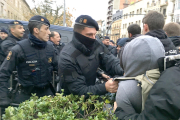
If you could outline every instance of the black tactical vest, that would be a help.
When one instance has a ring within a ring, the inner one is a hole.
[[[18,43],[21,47],[25,55],[25,60],[17,66],[18,70],[19,81],[21,85],[25,86],[31,86],[42,87],[48,84],[52,79],[52,76],[51,78],[53,68],[52,66],[52,62],[54,58],[54,49],[52,45],[48,42],[47,41],[47,45],[45,49],[37,49],[31,44],[30,40],[26,40],[28,39],[18,42]]]
[[[91,85],[95,85],[96,79],[96,74],[98,73],[96,73],[98,66],[99,68],[100,62],[99,57],[99,53],[103,51],[102,47],[98,47],[101,45],[97,42],[96,50],[89,56],[86,56],[81,52],[77,49],[73,47],[74,49],[71,48],[70,50],[73,51],[71,55],[71,57],[73,57],[77,63],[81,70],[83,75],[84,76],[86,80],[86,84],[89,86]],[[74,46],[73,44],[72,42],[72,46]]]

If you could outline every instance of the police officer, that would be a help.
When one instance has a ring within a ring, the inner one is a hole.
[[[14,68],[17,67],[17,69],[19,80],[18,92],[16,92],[15,97],[13,100],[13,103],[20,103],[30,98],[31,97],[31,93],[36,93],[37,96],[40,97],[47,95],[54,95],[52,87],[50,83],[51,81],[51,74],[53,69],[57,71],[57,59],[52,45],[50,42],[46,42],[49,40],[50,29],[49,31],[50,24],[48,20],[44,17],[37,15],[38,16],[33,16],[29,21],[28,27],[30,32],[29,37],[29,38],[21,41],[16,44],[11,50],[8,54],[2,65],[0,69],[0,105],[2,106],[6,106],[10,104],[10,100],[8,97],[8,90],[7,85],[10,75],[11,75]]]
[[[3,41],[7,39],[8,35],[8,31],[6,29],[2,28],[0,31],[0,67],[3,62],[5,58],[6,57],[1,48],[1,45]]]
[[[12,47],[16,45],[17,41],[20,41],[24,34],[24,30],[25,31],[23,27],[23,25],[20,21],[16,20],[14,20],[9,23],[9,28],[10,32],[8,37],[7,40],[2,42],[1,47],[2,50],[5,56],[7,56],[7,55]]]
[[[120,67],[119,60],[114,57],[107,49],[102,43],[102,42],[95,39],[96,33],[99,29],[97,22],[89,16],[87,15],[81,15],[76,19],[74,27],[74,35],[72,41],[66,45],[63,49],[60,54],[59,61],[58,59],[59,70],[62,87],[64,90],[64,94],[67,95],[73,93],[71,94],[80,95],[84,95],[88,98],[88,92],[96,95],[103,95],[107,93],[108,92],[114,93],[117,91],[118,83],[114,81],[111,80],[113,79],[108,80],[106,83],[100,84],[96,84],[95,86],[96,76],[96,72],[99,66],[107,73],[110,75],[123,75],[123,71]]]
[[[0,33],[0,40],[5,40],[8,36],[8,32],[5,28],[1,28]]]
[[[58,55],[59,55],[60,52],[65,45],[65,44],[61,42],[61,34],[55,31],[51,31],[51,34],[49,36],[49,40],[53,43],[53,47],[54,46],[56,50]]]
[[[117,55],[116,47],[110,45],[110,38],[108,36],[104,36],[102,41],[103,43],[114,56],[118,56]]]

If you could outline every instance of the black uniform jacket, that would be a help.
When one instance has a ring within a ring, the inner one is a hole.
[[[5,41],[2,42],[1,47],[2,50],[5,55],[6,56],[7,56],[11,48],[16,45],[17,42],[21,40],[17,38],[10,33],[8,37],[7,37]]]
[[[1,66],[0,71],[0,99],[4,97],[7,97],[8,90],[7,86],[8,88],[8,80],[9,80],[13,70],[14,70],[14,68],[19,66],[20,64],[25,62],[26,58],[26,56],[23,51],[20,45],[18,44],[13,47],[12,48],[8,54],[6,58]],[[54,53],[54,57],[56,58],[52,58],[52,63],[51,63],[54,69],[57,70],[57,60],[55,52]],[[45,48],[39,48],[37,46],[33,45],[32,46],[33,48],[38,50],[39,51],[39,55],[41,55],[41,50]],[[48,44],[51,45],[53,44]],[[36,58],[39,59],[41,58]],[[23,72],[22,70],[21,72]],[[30,40],[29,41],[30,43]]]
[[[96,84],[95,86],[96,76],[96,72],[98,67],[102,68],[105,72],[112,76],[117,75],[121,76],[123,75],[123,71],[120,66],[119,60],[113,55],[112,55],[104,45],[100,41],[96,40],[93,47],[93,50],[91,51],[88,49],[74,37],[73,36],[73,40],[64,47],[61,52],[59,58],[58,63],[59,65],[59,69],[62,87],[64,90],[65,95],[69,94],[82,95],[87,95],[88,92],[97,95],[102,95],[106,93],[107,93],[105,86],[105,82],[104,84]]]

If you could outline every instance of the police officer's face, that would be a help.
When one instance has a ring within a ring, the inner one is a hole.
[[[59,33],[55,32],[54,33],[54,37],[51,37],[50,39],[54,44],[59,45],[61,39]]]
[[[102,44],[109,45],[109,39],[106,39],[102,41],[104,43]]]
[[[2,40],[3,40],[8,37],[8,36],[9,35],[4,32],[0,32],[0,36]]]
[[[37,33],[36,36],[37,34],[37,38],[43,41],[47,41],[46,42],[49,40],[49,36],[51,33],[49,29],[49,26],[43,24],[40,29],[41,30],[38,29],[36,33]]]
[[[85,27],[83,31],[81,31],[81,33],[79,34],[81,34],[92,39],[96,39],[96,34],[97,32],[95,28],[93,28]]]
[[[115,45],[111,42],[109,42],[109,45],[113,46]]]
[[[24,31],[24,29],[22,25],[15,25],[14,28],[11,28],[11,32],[15,37],[19,38],[19,39],[23,37],[25,29]]]

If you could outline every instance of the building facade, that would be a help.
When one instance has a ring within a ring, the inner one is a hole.
[[[117,38],[118,40],[121,36],[120,37],[121,33],[121,25],[122,19],[118,19],[120,20],[116,20],[115,23],[114,21],[111,27],[111,35],[110,36],[111,40],[113,40],[116,44]]]
[[[165,19],[165,23],[173,22],[174,20],[174,16],[175,4],[175,0],[145,0],[147,5],[147,9],[145,9],[146,14],[147,13],[151,10],[154,10],[159,12],[163,14]]]
[[[10,19],[14,19],[18,20],[27,21],[26,16],[26,15],[30,13],[31,10],[29,6],[25,0],[0,0],[0,6],[1,4],[0,11],[0,18]]]
[[[173,21],[176,22],[180,22],[180,0],[172,0],[173,4],[174,2],[174,8],[175,6],[174,10]]]
[[[117,12],[115,11],[119,9],[120,0],[109,0],[108,3],[107,15],[106,24],[106,28],[107,30],[110,26],[112,22],[112,17],[113,13]]]
[[[120,34],[121,38],[128,37],[128,33],[127,30],[128,26],[132,24],[136,24],[140,25],[141,29],[143,28],[142,20],[146,13],[145,14],[145,10],[147,7],[146,0],[142,0],[142,1],[135,2],[131,4],[127,7],[123,9],[123,16],[121,24],[121,32]]]

